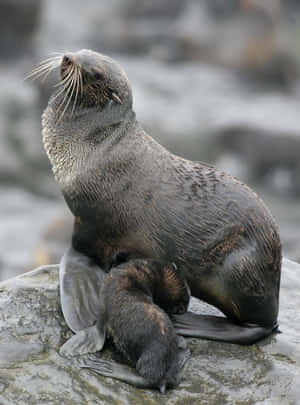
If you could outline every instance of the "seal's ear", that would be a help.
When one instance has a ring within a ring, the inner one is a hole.
[[[110,94],[111,99],[115,101],[116,103],[121,104],[122,104],[122,102],[120,98],[116,92],[112,91]]]
[[[174,272],[179,276],[184,279],[184,273],[182,267],[177,268],[179,267],[173,262],[172,261],[171,267]]]

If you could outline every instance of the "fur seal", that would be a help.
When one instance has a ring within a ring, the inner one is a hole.
[[[87,49],[67,54],[42,66],[36,72],[46,73],[60,65],[62,87],[51,98],[42,118],[42,131],[45,148],[52,164],[54,174],[61,187],[66,202],[75,217],[72,243],[60,265],[60,285],[62,308],[68,326],[76,333],[92,327],[98,318],[99,294],[104,273],[109,271],[113,264],[137,258],[146,258],[175,263],[184,274],[193,295],[219,308],[227,318],[201,316],[189,312],[176,316],[174,326],[179,334],[248,345],[272,333],[277,327],[281,264],[281,244],[277,226],[265,204],[247,185],[211,166],[186,160],[171,153],[146,134],[137,120],[132,107],[132,94],[128,78],[120,65],[107,56]],[[89,343],[97,341],[94,328]]]
[[[165,265],[160,262],[148,260],[134,260],[122,264],[112,269],[102,284],[100,294],[100,311],[97,324],[104,341],[106,336],[111,338],[115,347],[128,364],[136,368],[137,374],[128,372],[123,366],[97,359],[95,360],[83,359],[80,367],[91,368],[99,374],[120,379],[131,384],[141,387],[158,387],[163,394],[167,386],[173,387],[179,384],[183,360],[178,349],[179,342],[171,321],[162,308],[169,314],[183,313],[187,311],[190,295],[189,289],[183,276],[178,273],[175,265]]]

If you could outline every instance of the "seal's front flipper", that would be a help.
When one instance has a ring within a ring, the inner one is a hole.
[[[100,305],[100,292],[101,284],[106,274],[99,266],[94,263],[92,259],[75,250],[74,248],[70,247],[67,250],[60,263],[59,271],[60,281],[60,291],[61,305],[65,320],[69,328],[74,332],[82,330],[94,325],[98,318]]]
[[[65,343],[60,349],[60,355],[65,357],[69,357],[81,355],[89,353],[94,353],[98,351],[101,351],[104,345],[105,339],[105,331],[100,331],[96,324],[94,326],[84,329],[78,332],[68,340]]]
[[[197,337],[217,341],[221,341],[245,345],[249,345],[254,343],[269,335],[274,329],[274,327],[264,327],[254,324],[245,323],[243,324],[237,324],[224,317],[225,318],[214,316],[197,314],[190,312],[186,312],[185,314],[179,315],[173,315],[172,318],[173,324],[177,334],[184,336]]]
[[[137,374],[135,370],[127,366],[115,363],[108,361],[102,360],[94,356],[90,356],[89,358],[83,358],[79,360],[79,366],[82,368],[87,368],[95,372],[100,375],[107,377],[114,378],[127,383],[134,386],[142,388],[150,388],[151,384],[141,376]],[[162,385],[162,390],[164,388]]]
[[[177,335],[177,346],[179,350],[185,350],[187,347],[187,343],[185,339],[181,336]]]

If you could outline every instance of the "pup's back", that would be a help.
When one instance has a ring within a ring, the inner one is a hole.
[[[139,374],[147,380],[151,386],[174,385],[178,384],[179,354],[177,337],[172,324],[167,314],[153,301],[159,289],[159,294],[169,295],[170,291],[164,291],[164,274],[170,276],[170,270],[174,273],[173,277],[175,283],[176,269],[148,260],[136,260],[113,268],[105,280],[101,289],[101,321],[105,326],[106,334],[111,337],[117,349],[131,365],[135,367]],[[187,307],[186,297],[190,295],[183,284],[182,291],[183,302],[180,308]],[[178,308],[178,298],[174,302],[174,307]]]

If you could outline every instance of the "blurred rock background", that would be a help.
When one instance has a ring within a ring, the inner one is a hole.
[[[105,53],[119,60],[127,72],[133,87],[135,109],[139,119],[152,136],[175,153],[191,159],[207,161],[241,178],[261,194],[270,207],[280,226],[285,256],[300,261],[300,119],[300,4],[298,0],[67,0],[0,0],[0,279],[8,278],[40,264],[58,261],[71,232],[71,218],[54,181],[47,158],[42,146],[40,130],[40,116],[47,103],[55,79],[44,82],[24,81],[24,76],[39,62],[53,52],[89,48]]]

